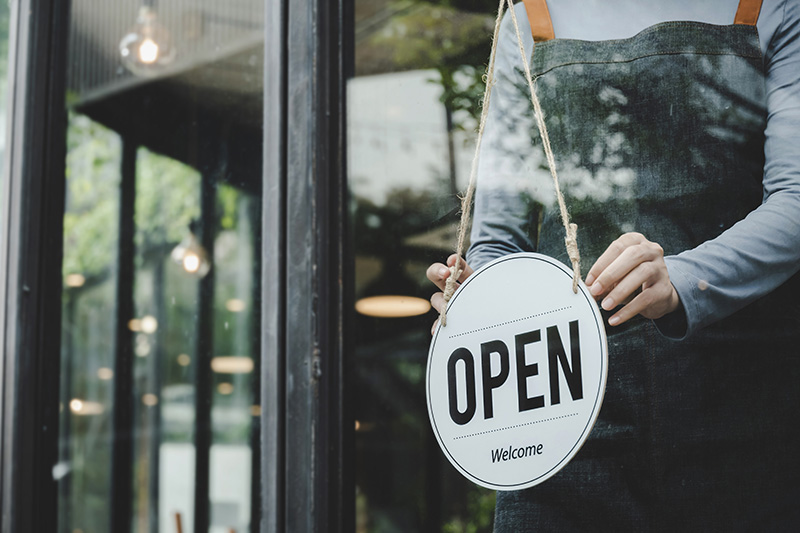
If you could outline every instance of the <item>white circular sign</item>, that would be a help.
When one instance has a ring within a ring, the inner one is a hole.
[[[605,388],[607,371],[607,343],[603,322],[597,304],[582,282],[576,295],[572,289],[572,272],[559,262],[542,254],[518,253],[500,258],[479,269],[460,286],[447,305],[447,327],[437,326],[429,352],[426,384],[429,414],[433,430],[442,449],[453,466],[476,484],[496,490],[517,490],[537,485],[555,474],[569,462],[585,441],[598,416]]]

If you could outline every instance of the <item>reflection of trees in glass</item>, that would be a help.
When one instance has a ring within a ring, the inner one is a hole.
[[[452,518],[445,522],[442,528],[442,533],[479,533],[492,531],[495,505],[495,492],[478,486],[470,486],[470,488],[466,493],[466,505],[461,506],[466,508]]]
[[[5,125],[6,121],[7,95],[7,74],[9,47],[9,6],[7,2],[0,2],[0,124]],[[5,148],[5,126],[0,134],[0,168],[2,168],[4,162]]]
[[[138,151],[137,164],[136,212],[136,246],[144,256],[152,248],[168,244],[173,245],[178,243],[186,236],[190,223],[200,215],[198,190],[200,177],[197,171],[188,166],[168,157],[161,156],[143,148]]]
[[[356,76],[411,70],[430,71],[430,82],[439,85],[448,145],[448,175],[431,172],[428,186],[392,189],[383,205],[364,198],[353,198],[352,224],[356,257],[356,298],[369,294],[409,294],[427,298],[433,290],[424,273],[428,263],[445,259],[454,244],[457,219],[455,148],[461,132],[466,143],[471,140],[478,114],[496,2],[477,0],[394,1],[386,0],[356,0]],[[356,439],[358,448],[357,511],[358,531],[398,531],[415,530],[457,532],[490,532],[495,494],[465,481],[442,457],[429,426],[424,399],[425,358],[433,314],[396,320],[356,316],[357,416],[362,422]]]
[[[357,316],[357,383],[356,416],[362,424],[358,434],[360,466],[356,482],[359,488],[357,511],[362,531],[441,530],[447,532],[491,532],[494,501],[494,493],[471,484],[452,469],[441,454],[429,426],[424,399],[424,386],[426,347],[430,338],[427,332],[434,317],[430,313],[422,316],[398,319],[386,319]],[[385,204],[378,205],[368,199],[354,198],[352,220],[357,265],[357,298],[368,292],[410,294],[427,298],[433,290],[425,275],[425,269],[430,262],[441,259],[449,245],[452,228],[442,237],[434,237],[444,218],[453,219],[451,197],[439,191],[399,188],[391,191]],[[407,463],[417,464],[415,468],[397,467]],[[388,445],[393,450],[389,456],[384,451]]]
[[[402,247],[402,242],[405,238],[429,228],[432,222],[447,212],[452,207],[445,199],[426,190],[420,191],[407,188],[396,188],[389,191],[387,204],[378,205],[370,200],[357,197],[353,199],[354,205],[353,221],[357,252],[382,257]],[[405,255],[402,251],[396,255],[399,263]]]
[[[8,2],[0,2],[0,118],[3,118],[2,123],[5,124],[6,109],[7,103],[7,86],[9,43],[9,32],[10,12]],[[0,164],[2,164],[4,155],[5,143],[5,127],[2,134],[0,132]]]
[[[112,383],[99,379],[98,372],[103,368],[110,368],[113,355],[113,333],[114,329],[113,306],[115,295],[114,281],[112,276],[95,285],[67,291],[62,316],[62,369],[61,402],[63,409],[60,424],[60,464],[66,473],[60,480],[60,508],[69,509],[69,513],[59,513],[60,531],[72,531],[80,526],[85,531],[103,531],[108,525],[108,496],[110,488]]]
[[[121,153],[121,142],[116,134],[83,116],[71,115],[68,125],[67,138],[66,184],[67,188],[67,207],[64,219],[64,248],[63,271],[65,275],[80,274],[89,282],[94,278],[108,276],[116,261],[120,171]]]
[[[116,264],[121,144],[117,134],[81,115],[71,115],[67,135],[67,209],[64,220],[64,250],[63,271],[65,275],[79,273],[89,282],[93,278],[109,275],[109,268]],[[190,222],[199,216],[199,202],[197,196],[198,179],[196,171],[176,161],[142,149],[139,153],[137,165],[136,246],[144,257],[150,249],[180,242],[188,230]]]
[[[119,237],[120,176],[122,143],[117,134],[82,115],[71,114],[68,122],[66,173],[67,198],[64,220],[64,254],[62,267],[65,278],[62,347],[62,402],[64,409],[61,430],[63,464],[70,469],[61,482],[61,528],[67,532],[76,529],[104,531],[108,525],[108,515],[111,449],[115,436],[111,433],[117,271]],[[159,349],[169,361],[155,372],[163,373],[161,384],[187,384],[192,377],[190,365],[180,364],[177,355],[194,353],[197,282],[169,260],[169,251],[189,232],[189,223],[199,216],[199,175],[193,168],[140,148],[137,159],[135,237],[137,277],[135,285],[138,317],[148,314],[158,317],[159,327],[154,333],[135,332],[138,390],[134,400],[139,409],[152,409],[143,404],[150,368],[144,363],[155,358]],[[167,436],[174,440],[191,442],[194,404],[192,399],[178,406],[189,408],[188,427],[177,424]],[[238,207],[226,199],[229,194],[221,196],[223,224],[234,229],[237,220],[230,213]],[[169,396],[161,399],[160,390],[154,390],[157,401],[176,399]],[[153,301],[159,289],[164,305]],[[163,292],[164,285],[169,287],[169,295]]]
[[[169,495],[153,496],[153,485],[166,482],[164,476],[190,474],[184,468],[163,462],[182,454],[192,455],[198,432],[205,431],[214,446],[226,445],[249,458],[252,434],[254,379],[259,354],[256,318],[258,262],[256,258],[256,229],[260,216],[259,196],[227,183],[216,182],[216,175],[203,174],[182,163],[140,147],[137,160],[136,245],[136,316],[152,315],[160,324],[153,334],[137,333],[145,347],[135,361],[137,419],[135,431],[137,442],[135,469],[137,480],[137,508],[139,516],[153,521],[157,513],[165,521],[163,503],[171,501]],[[202,244],[210,239],[215,244],[207,250],[213,265],[210,273],[201,279],[191,274],[170,257],[172,250],[191,230]],[[252,371],[233,374],[213,373],[212,388],[198,390],[199,374],[211,372],[205,357],[232,356],[252,359]],[[215,207],[201,213],[201,190],[205,189],[215,200]],[[242,478],[236,498],[248,498],[249,478]],[[211,427],[203,426],[204,412],[197,410],[198,396],[205,409],[210,409]],[[209,316],[210,336],[200,333],[201,316]],[[149,394],[158,399],[152,406],[137,400]],[[201,338],[213,339],[211,345],[197,345]],[[213,288],[214,293],[203,297],[202,291]],[[212,473],[217,455],[211,451]],[[191,464],[193,459],[187,457],[184,464]]]
[[[438,77],[430,80],[443,88],[440,100],[444,107],[449,153],[450,194],[457,194],[454,133],[460,131],[473,131],[477,124],[484,84],[482,79],[485,69],[493,21],[489,14],[495,7],[475,0],[468,6],[446,1],[438,2],[417,1],[399,4],[394,15],[377,31],[363,37],[357,48],[356,67],[358,76],[390,71],[433,69],[438,73]],[[482,12],[466,12],[467,7]]]
[[[369,48],[370,57],[381,58],[384,67],[391,67],[384,70],[399,71],[403,70],[437,68],[444,65],[458,66],[482,64],[486,60],[488,35],[492,27],[492,20],[490,16],[460,11],[451,7],[434,6],[426,2],[417,2],[406,11],[391,18],[381,30],[371,35],[368,40],[361,45]],[[358,66],[357,74],[368,73],[366,69],[375,70],[382,65],[361,61]],[[485,36],[486,40],[475,37],[481,35]]]
[[[0,103],[5,102],[7,71],[9,47],[9,20],[10,12],[8,2],[0,2],[0,80],[2,80],[2,84],[0,84]]]
[[[740,182],[741,187],[729,187],[731,175],[758,175],[762,162],[747,157],[738,162],[730,157],[738,151],[759,155],[763,141],[764,110],[754,102],[753,95],[738,94],[735,88],[722,86],[717,82],[719,70],[731,67],[722,55],[688,63],[686,69],[674,69],[669,61],[652,60],[598,64],[571,63],[549,68],[535,82],[543,107],[563,189],[573,220],[580,226],[579,241],[584,265],[590,265],[611,241],[626,231],[639,231],[663,245],[667,253],[677,253],[716,236],[756,206],[760,200],[760,183]],[[525,183],[531,205],[553,206],[555,199],[533,120],[528,87],[519,68],[513,78],[500,78],[497,83],[516,88],[505,101],[495,100],[499,111],[493,118],[501,123],[505,138],[492,140],[492,156],[499,161],[526,160],[527,168],[517,168],[515,177]],[[556,257],[565,257],[562,226],[556,212],[548,207],[543,214],[538,250]],[[653,91],[667,78],[673,79],[671,86],[679,89],[667,99],[653,99]],[[542,46],[533,59],[540,69],[549,49]],[[717,219],[707,220],[706,212],[714,212]],[[495,188],[508,187],[508,183],[497,182]],[[583,50],[598,61],[602,58]]]
[[[115,271],[118,243],[118,224],[121,142],[116,134],[79,115],[70,115],[67,139],[67,194],[64,219],[64,247],[63,270],[66,282],[63,297],[62,327],[61,400],[62,405],[60,462],[67,473],[60,481],[60,507],[70,511],[59,515],[61,531],[69,531],[78,528],[103,530],[108,524],[108,497],[110,485],[112,388],[110,380],[101,378],[103,372],[109,372],[113,367],[114,347]]]
[[[197,279],[189,275],[168,257],[172,249],[188,234],[191,224],[200,218],[200,173],[173,159],[142,149],[138,152],[136,225],[137,267],[141,273],[137,287],[140,315],[151,313],[160,305],[164,314],[159,340],[164,356],[161,381],[164,416],[162,441],[167,442],[191,442],[194,429],[194,380],[191,364],[182,364],[178,356],[194,353],[198,308]],[[219,184],[216,190],[219,225],[214,231],[215,309],[214,334],[215,354],[254,357],[252,336],[254,256],[253,223],[259,215],[256,198],[231,185]],[[250,432],[252,396],[250,374],[216,375],[215,392],[222,383],[230,384],[231,393],[215,393],[213,412],[214,443],[246,443]],[[163,270],[161,288],[155,292],[154,275],[159,269]],[[230,305],[243,306],[242,310],[230,311]]]
[[[219,228],[215,244],[215,306],[214,337],[215,355],[251,358],[255,365],[259,356],[254,338],[257,327],[254,323],[254,306],[258,304],[254,294],[256,285],[255,278],[261,274],[256,269],[257,261],[255,257],[258,247],[255,238],[253,224],[257,224],[260,218],[259,199],[230,185],[221,184],[217,191],[217,209],[220,217]],[[253,371],[247,373],[225,374],[215,374],[215,394],[212,413],[213,438],[214,444],[248,444],[251,430],[253,395],[253,372],[258,371],[255,366]]]

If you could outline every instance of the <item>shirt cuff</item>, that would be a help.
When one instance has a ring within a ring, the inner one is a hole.
[[[664,257],[671,282],[679,297],[679,305],[676,310],[658,319],[653,320],[653,324],[662,335],[670,339],[679,341],[687,339],[694,332],[697,319],[696,299],[694,293],[694,289],[698,284],[692,283],[687,275],[673,262],[671,257]]]

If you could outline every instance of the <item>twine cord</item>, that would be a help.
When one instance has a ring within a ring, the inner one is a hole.
[[[456,289],[456,282],[463,272],[462,263],[462,257],[467,228],[469,226],[470,208],[474,194],[480,149],[488,113],[492,89],[495,83],[494,76],[494,69],[497,50],[497,43],[504,7],[506,0],[500,0],[493,35],[489,63],[485,80],[485,86],[475,150],[472,160],[468,187],[461,203],[461,218],[459,226],[456,252],[457,258],[455,264],[450,267],[450,275],[446,281],[444,292],[444,302],[440,315],[441,326],[446,326],[446,306]]]
[[[529,88],[538,128],[549,168],[553,181],[562,220],[565,230],[565,244],[567,252],[573,267],[573,292],[577,293],[578,282],[581,278],[580,269],[580,257],[577,242],[577,224],[571,223],[557,175],[556,165],[547,130],[542,109],[534,86],[528,62],[526,58],[521,36],[512,0],[508,0],[509,9],[516,35],[525,75]]]
[[[467,191],[461,201],[461,216],[458,233],[455,264],[450,267],[450,275],[446,281],[444,292],[444,301],[440,315],[441,326],[446,326],[446,307],[456,289],[457,280],[463,272],[462,263],[463,250],[470,217],[470,210],[475,190],[479,155],[487,117],[492,89],[495,83],[494,71],[499,32],[505,5],[508,4],[518,43],[521,57],[533,104],[538,128],[555,188],[561,216],[566,232],[565,243],[573,268],[573,292],[577,293],[577,287],[580,276],[580,260],[577,243],[577,225],[569,222],[569,214],[559,185],[555,162],[540,103],[536,95],[530,70],[525,54],[521,36],[512,0],[500,0],[498,7],[493,36],[489,62],[485,79],[486,83],[474,154],[472,161]]]

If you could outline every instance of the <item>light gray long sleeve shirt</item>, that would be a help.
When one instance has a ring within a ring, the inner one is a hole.
[[[745,218],[716,237],[693,249],[665,258],[671,280],[681,300],[682,310],[656,322],[663,333],[674,338],[684,338],[701,328],[725,317],[777,288],[800,269],[800,0],[764,0],[757,26],[765,65],[767,97],[767,120],[762,204]],[[656,3],[622,0],[611,2],[596,0],[552,0],[548,3],[556,37],[597,41],[627,38],[654,24],[675,20],[689,20],[721,25],[732,24],[739,0],[666,0]],[[502,99],[520,97],[501,87],[502,80],[495,86],[480,163],[472,245],[467,260],[475,267],[507,253],[524,249],[522,234],[530,229],[521,226],[518,232],[511,230],[511,243],[483,242],[477,228],[486,216],[487,202],[482,200],[482,183],[490,173],[515,174],[514,164],[499,160],[505,155],[491,153],[492,136],[505,135],[498,115],[501,109],[529,109],[525,102],[510,105]],[[496,67],[496,78],[511,78],[520,61],[510,17],[505,17],[501,30]],[[527,54],[530,58],[533,43],[524,6],[520,3],[515,7]]]

